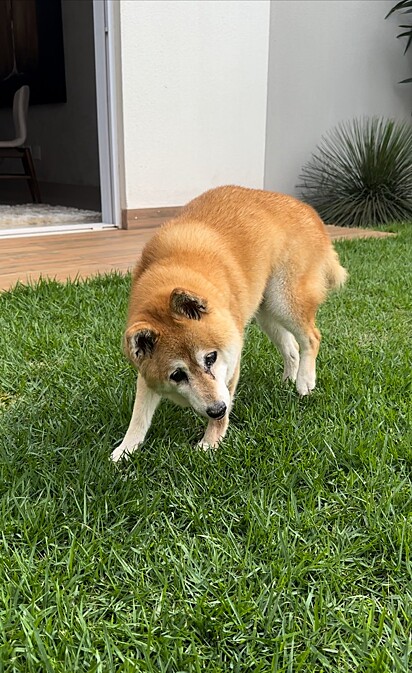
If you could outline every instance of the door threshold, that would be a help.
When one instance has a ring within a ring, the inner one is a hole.
[[[41,236],[59,234],[69,234],[112,229],[116,229],[120,228],[113,224],[97,223],[81,223],[77,224],[67,224],[53,225],[30,227],[26,227],[6,229],[0,229],[0,238],[9,238],[26,237]]]

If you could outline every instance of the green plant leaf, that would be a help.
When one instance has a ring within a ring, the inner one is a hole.
[[[403,10],[408,7],[412,7],[412,0],[401,0],[401,1],[395,4],[393,8],[389,11],[385,17],[385,19],[397,11],[399,11]]]
[[[412,219],[412,129],[409,124],[388,119],[373,118],[360,120],[356,119],[350,122],[340,124],[324,137],[309,162],[303,167],[299,186],[303,199],[315,207],[326,222],[346,226],[371,226],[395,220]]]
[[[398,26],[401,28],[408,28],[408,30],[398,35],[397,34],[397,38],[404,37],[408,37],[408,39],[404,50],[404,54],[406,53],[410,46],[412,41],[412,26]]]

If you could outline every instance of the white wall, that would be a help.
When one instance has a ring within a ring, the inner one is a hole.
[[[339,122],[357,117],[379,115],[411,120],[412,106],[412,85],[398,85],[400,80],[411,75],[411,59],[403,55],[404,44],[396,38],[401,16],[384,19],[395,0],[273,0],[271,4],[266,163],[265,168],[265,188],[294,194],[301,168],[310,157],[322,135]]]
[[[263,187],[265,142],[269,22],[269,1],[262,0],[123,0],[121,4],[121,32],[126,198],[126,208],[179,205],[206,189],[221,184],[234,183]]]

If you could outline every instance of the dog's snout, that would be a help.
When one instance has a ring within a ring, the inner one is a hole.
[[[227,408],[226,404],[223,402],[218,402],[206,408],[206,412],[209,417],[215,419],[221,419],[225,415]]]

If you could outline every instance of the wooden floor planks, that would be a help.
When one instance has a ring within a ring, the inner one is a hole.
[[[118,229],[67,234],[0,239],[0,290],[10,289],[19,281],[23,283],[32,282],[42,277],[47,277],[62,281],[78,277],[83,278],[115,270],[126,272],[134,266],[141,254],[144,245],[150,238],[155,230],[125,230]]]
[[[47,277],[62,281],[79,277],[84,278],[114,270],[125,272],[133,267],[138,259],[146,242],[151,238],[156,229],[143,229],[127,230],[117,229],[66,234],[0,239],[0,290],[9,290],[18,282],[26,283],[35,281],[41,277]],[[328,229],[333,240],[351,238],[379,237],[389,235],[384,233],[367,230],[342,228],[330,226]]]

